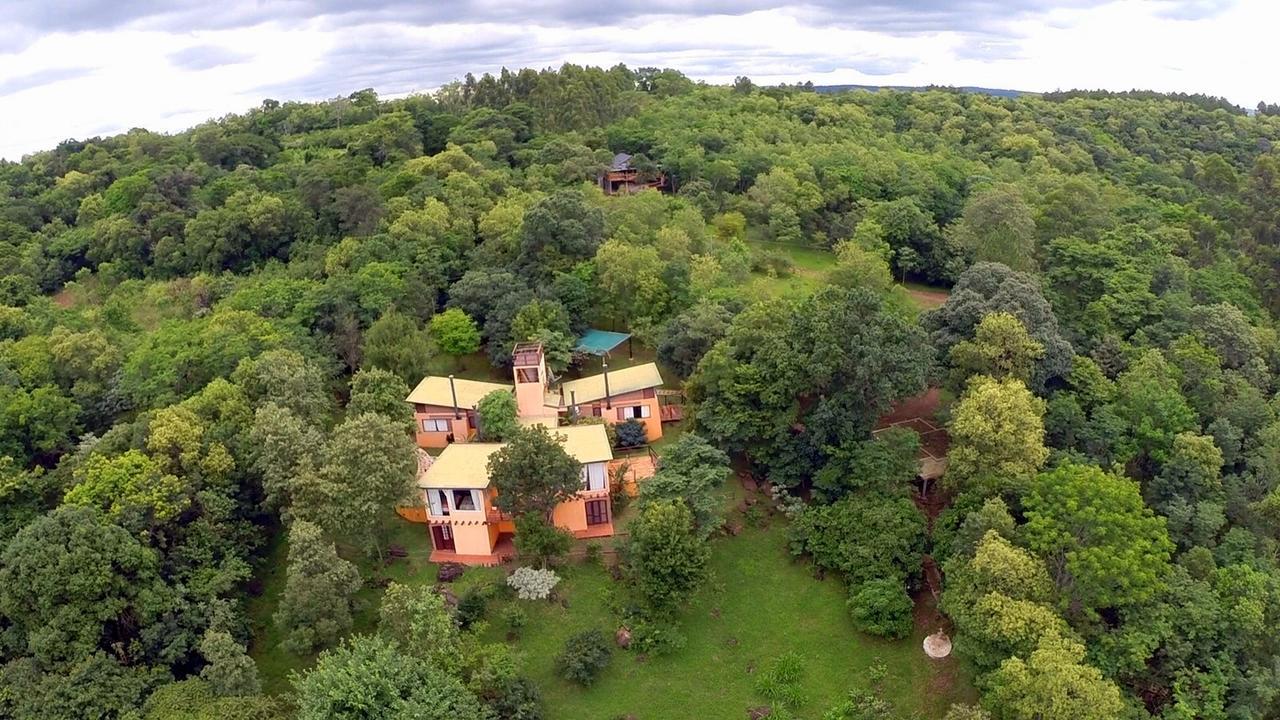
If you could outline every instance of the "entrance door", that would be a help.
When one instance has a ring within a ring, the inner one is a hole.
[[[606,498],[605,500],[599,500],[587,501],[585,504],[586,517],[588,525],[595,525],[607,523],[609,520],[609,502]]]
[[[455,545],[452,533],[451,527],[444,525],[438,525],[431,528],[432,532],[433,544],[436,550],[447,551],[451,552],[455,550]]]

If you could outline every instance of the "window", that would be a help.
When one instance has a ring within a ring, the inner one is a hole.
[[[639,405],[637,406],[630,406],[620,407],[618,410],[620,420],[650,418],[650,409],[648,405]]]
[[[422,420],[422,428],[423,432],[450,432],[450,420],[446,418],[427,418]]]
[[[430,489],[427,493],[430,514],[436,516],[447,516],[449,512],[447,497],[443,491],[436,489]]]
[[[597,525],[609,522],[609,502],[607,499],[589,501],[585,503],[586,518],[588,525]]]
[[[589,490],[603,490],[605,487],[605,470],[604,463],[590,463],[582,466],[581,475],[584,489]]]
[[[452,490],[453,509],[460,511],[474,511],[480,509],[473,490]]]

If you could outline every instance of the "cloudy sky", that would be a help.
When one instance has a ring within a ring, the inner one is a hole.
[[[258,104],[263,99],[321,99],[371,86],[385,96],[431,89],[462,75],[509,68],[557,66],[562,63],[674,67],[697,79],[721,83],[746,74],[758,83],[812,80],[816,83],[977,85],[1036,91],[1078,87],[1117,89],[1143,88],[1216,94],[1250,108],[1260,100],[1280,101],[1280,80],[1273,45],[1280,22],[1280,2],[1269,0],[697,0],[202,0],[0,0],[0,157],[15,159],[68,138],[114,133],[138,126],[168,132]]]

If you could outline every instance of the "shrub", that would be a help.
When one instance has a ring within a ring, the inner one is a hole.
[[[631,642],[630,649],[640,652],[659,656],[680,650],[686,645],[686,638],[677,622],[656,618],[640,618],[631,623]]]
[[[517,520],[518,530],[515,540],[515,546],[521,557],[526,562],[535,563],[544,568],[549,564],[556,561],[568,552],[572,545],[573,537],[570,533],[549,523],[541,515],[529,514]]]
[[[548,598],[551,592],[560,579],[554,571],[527,567],[519,567],[507,579],[507,584],[516,591],[517,595],[520,599],[533,600],[544,600]]]
[[[912,601],[899,581],[892,579],[871,580],[851,589],[848,606],[855,625],[861,630],[870,634],[895,639],[904,638],[911,633],[913,625],[912,613],[913,607]]]
[[[604,633],[596,628],[578,633],[568,638],[561,653],[556,659],[557,670],[564,678],[584,686],[590,686],[610,661],[611,647],[608,639]]]
[[[587,564],[598,564],[602,558],[602,549],[600,544],[595,542],[591,542],[586,544],[584,551],[584,559]]]
[[[755,684],[756,691],[774,704],[793,710],[803,705],[805,699],[800,683],[804,674],[804,658],[797,653],[788,652],[775,659],[771,665],[757,676]]]
[[[752,271],[762,273],[774,277],[790,277],[794,271],[794,264],[790,257],[781,249],[773,248],[757,248],[752,252],[751,267]]]
[[[487,604],[487,597],[483,590],[473,589],[466,592],[459,601],[456,612],[457,620],[461,628],[466,629],[484,617]]]
[[[634,419],[630,419],[622,423],[616,425],[616,447],[623,448],[637,447],[645,444],[647,440],[647,434],[644,424]]]
[[[502,618],[512,636],[519,636],[523,628],[527,623],[528,619],[527,615],[523,609],[517,605],[510,605],[503,610]]]

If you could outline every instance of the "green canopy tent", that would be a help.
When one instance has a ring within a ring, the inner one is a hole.
[[[577,343],[572,352],[590,354],[605,357],[624,342],[628,342],[628,356],[633,358],[633,351],[630,334],[595,329],[591,329],[578,339]]]

